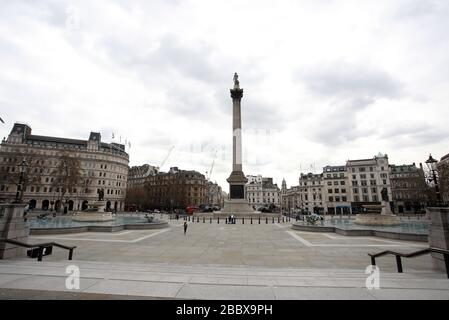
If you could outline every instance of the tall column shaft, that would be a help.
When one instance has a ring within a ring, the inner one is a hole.
[[[242,145],[241,110],[241,98],[233,98],[233,171],[242,171]]]

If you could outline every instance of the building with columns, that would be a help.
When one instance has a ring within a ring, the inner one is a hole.
[[[23,194],[22,201],[28,203],[30,209],[50,210],[64,207],[69,211],[86,209],[89,202],[97,200],[97,193],[99,189],[104,189],[104,198],[107,203],[107,209],[123,210],[126,193],[129,157],[123,144],[102,142],[100,133],[91,132],[88,140],[81,140],[37,135],[33,135],[31,127],[27,124],[15,123],[7,139],[3,139],[0,148],[0,169],[2,178],[0,182],[0,201],[5,202],[14,201],[20,182],[9,178],[17,175],[21,168],[21,164],[25,159],[26,167],[22,176],[31,177],[27,185],[23,184]],[[55,172],[64,159],[72,159],[78,163],[80,171],[79,179],[71,185],[62,198],[60,188],[55,187]]]

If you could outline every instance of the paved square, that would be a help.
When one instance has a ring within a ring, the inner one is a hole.
[[[425,243],[392,240],[373,237],[346,237],[331,233],[314,233],[292,230],[289,223],[271,224],[238,224],[230,225],[223,223],[189,223],[186,236],[183,235],[182,221],[170,221],[170,228],[159,230],[127,231],[116,233],[89,233],[31,237],[29,241],[36,242],[52,240],[65,244],[78,246],[73,259],[88,261],[152,263],[162,263],[180,265],[213,265],[236,266],[252,266],[286,268],[343,268],[364,270],[370,261],[367,253],[389,249],[393,249],[403,252],[410,252],[426,247]],[[432,271],[430,255],[413,259],[403,259],[404,271]],[[396,272],[395,258],[389,256],[379,259],[378,264],[384,271]],[[55,247],[53,255],[43,258],[47,260],[65,260],[67,253]]]

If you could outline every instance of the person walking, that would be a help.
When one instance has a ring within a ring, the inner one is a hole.
[[[183,226],[184,230],[184,235],[186,235],[187,227],[187,221],[185,221]]]

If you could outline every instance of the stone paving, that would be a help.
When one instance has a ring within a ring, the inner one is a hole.
[[[89,233],[30,237],[30,242],[54,241],[69,245],[77,245],[73,259],[89,261],[130,261],[140,263],[168,263],[180,265],[224,265],[276,267],[283,268],[337,268],[364,269],[370,261],[366,253],[390,249],[406,252],[410,252],[426,246],[424,243],[392,240],[372,237],[346,237],[335,234],[310,233],[292,230],[290,223],[270,224],[244,224],[190,223],[185,237],[182,228],[182,221],[170,221],[170,229],[158,230],[128,231],[116,233]],[[430,255],[404,260],[404,270],[432,270]],[[396,266],[394,257],[379,258],[379,265],[387,271],[395,271]],[[57,260],[66,259],[67,252],[55,247],[53,255],[43,258],[47,260]]]

